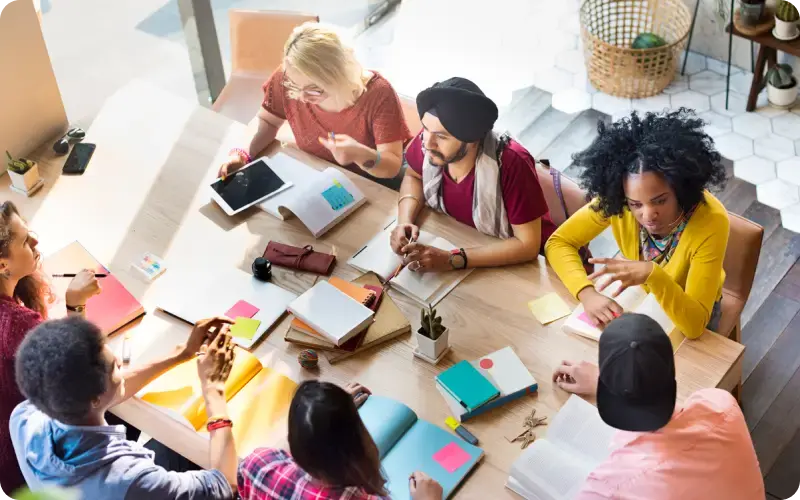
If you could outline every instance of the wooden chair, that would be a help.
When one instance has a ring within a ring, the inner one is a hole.
[[[248,124],[256,114],[263,99],[262,86],[275,69],[282,64],[284,44],[294,28],[306,22],[319,22],[318,15],[276,11],[254,11],[231,9],[229,13],[232,68],[229,80],[214,104],[214,110],[234,120]]]
[[[415,99],[407,96],[398,94],[406,123],[413,138],[423,129],[417,108]]]
[[[741,343],[741,314],[751,291],[758,262],[764,233],[763,227],[745,218],[729,212],[730,227],[728,248],[722,265],[726,273],[721,304],[722,313],[718,329],[718,333]],[[735,249],[731,247],[731,242],[735,242]]]
[[[549,211],[551,219],[558,228],[567,218],[588,203],[587,194],[576,182],[545,163],[538,161],[536,163],[536,171]],[[555,176],[560,176],[561,191],[564,199],[564,204],[563,206],[555,187]],[[566,213],[565,212],[564,205],[566,205]]]

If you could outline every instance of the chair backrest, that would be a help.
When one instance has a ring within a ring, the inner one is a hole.
[[[763,227],[741,216],[728,212],[730,224],[728,248],[725,255],[723,266],[726,273],[726,279],[723,287],[729,293],[744,301],[748,299],[752,287],[760,253],[764,232]],[[735,251],[731,246],[731,242],[735,242]]]
[[[536,171],[549,211],[551,219],[556,226],[560,226],[565,221],[568,216],[573,214],[588,202],[586,192],[574,181],[567,176],[561,175],[561,189],[567,209],[569,213],[565,214],[554,183],[554,179],[551,171],[551,167],[537,160],[536,165]]]
[[[233,9],[229,10],[232,72],[259,75],[266,77],[282,64],[284,45],[294,28],[306,22],[318,22],[319,18],[315,15],[291,12],[273,11],[257,11]]]
[[[415,136],[422,130],[422,124],[418,112],[415,99],[402,95],[398,95],[400,100],[401,105],[406,123],[412,135]]]

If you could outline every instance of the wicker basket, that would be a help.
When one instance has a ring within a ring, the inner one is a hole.
[[[682,0],[585,0],[580,11],[581,28],[587,71],[592,85],[602,92],[619,97],[642,98],[659,94],[673,79],[691,24],[691,12]],[[668,42],[662,47],[646,49],[630,49],[635,37],[644,32],[655,33]]]

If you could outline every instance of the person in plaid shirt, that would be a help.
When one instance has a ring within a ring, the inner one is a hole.
[[[349,384],[343,389],[329,382],[307,381],[300,384],[290,405],[288,436],[290,453],[275,448],[259,448],[241,462],[238,473],[238,491],[243,500],[279,499],[284,500],[381,500],[389,498],[381,468],[378,449],[360,418],[357,409],[369,396],[370,391],[359,384]],[[438,483],[422,472],[415,472],[408,481],[412,500],[441,500],[443,489]]]

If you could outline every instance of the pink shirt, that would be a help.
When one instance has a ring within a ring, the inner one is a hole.
[[[556,229],[549,216],[547,204],[537,177],[534,160],[528,151],[520,144],[512,139],[503,152],[501,162],[502,166],[501,175],[502,193],[510,225],[522,225],[542,217],[541,240],[542,254],[546,240]],[[443,204],[448,214],[460,222],[475,227],[472,211],[475,183],[475,172],[474,167],[460,183],[456,183],[447,173],[443,176],[442,189]],[[421,176],[424,159],[424,152],[422,146],[422,132],[410,144],[406,152],[406,159],[410,168]]]
[[[699,499],[751,500],[765,498],[765,489],[759,465],[744,417],[737,403],[730,393],[719,389],[705,389],[696,392],[687,399],[682,409],[677,409],[671,421],[661,430],[651,433],[617,432],[612,444],[614,450],[607,461],[590,473],[586,483],[576,499],[581,500],[612,499],[684,500]]]

